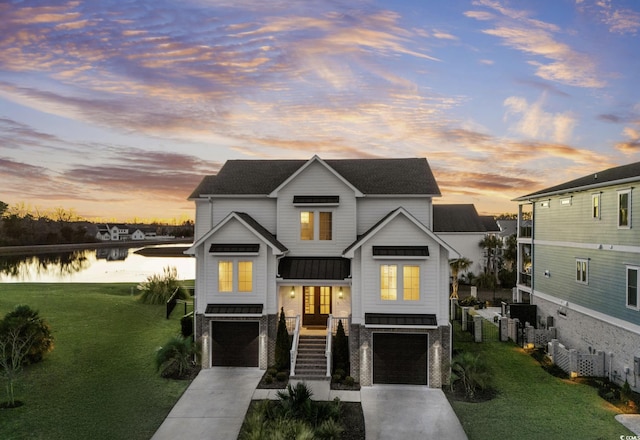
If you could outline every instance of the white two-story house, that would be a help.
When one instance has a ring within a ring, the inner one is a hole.
[[[374,383],[415,383],[438,387],[447,379],[451,352],[451,330],[448,319],[449,259],[460,257],[455,250],[433,232],[433,198],[441,194],[426,159],[378,159],[324,160],[315,156],[309,160],[230,160],[214,175],[205,177],[189,198],[196,204],[195,241],[187,253],[196,256],[196,294],[195,303],[196,337],[205,337],[209,365],[267,366],[273,363],[278,314],[282,308],[287,317],[299,317],[301,330],[324,330],[338,318],[347,324],[350,352],[351,375],[364,386]]]

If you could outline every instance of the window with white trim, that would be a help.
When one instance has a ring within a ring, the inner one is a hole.
[[[300,240],[320,240],[325,241],[332,240],[333,231],[332,212],[330,211],[300,211]],[[317,223],[315,220],[316,218],[320,220]]]
[[[627,307],[637,310],[639,309],[638,296],[638,274],[640,270],[640,267],[632,266],[626,266],[626,303]]]
[[[631,188],[626,190],[618,191],[618,227],[627,229],[631,227]]]
[[[416,301],[420,299],[420,266],[403,266],[403,299],[406,301]]]
[[[576,259],[576,282],[583,284],[588,284],[588,270],[589,266],[588,263],[588,259]]]
[[[397,300],[397,265],[380,265],[380,298],[383,300]]]
[[[218,266],[218,292],[232,292],[233,288],[233,261],[219,261]]]
[[[243,261],[221,260],[218,263],[218,292],[225,293],[236,292],[253,292],[253,261]],[[234,272],[237,273],[237,278],[234,278]]]

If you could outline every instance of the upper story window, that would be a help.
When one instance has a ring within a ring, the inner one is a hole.
[[[382,300],[397,300],[397,265],[380,265],[380,283],[381,289],[380,291]]]
[[[302,211],[300,214],[300,240],[314,240],[314,212]]]
[[[576,259],[576,282],[583,284],[588,284],[588,259]]]
[[[420,266],[403,266],[403,299],[405,300],[416,301],[420,299]]]
[[[601,194],[597,193],[599,194],[592,194],[592,208],[591,210],[592,214],[592,218],[595,220],[599,220],[601,217]]]
[[[627,307],[639,310],[638,297],[638,273],[640,269],[639,267],[631,266],[627,266],[626,271],[626,303]]]
[[[631,228],[631,188],[626,190],[618,191],[618,228]]]
[[[236,262],[229,260],[222,260],[218,262],[218,292],[234,292],[234,281],[236,282],[236,287],[238,292],[253,292],[253,261],[240,261]],[[234,269],[237,269],[237,280],[234,280]]]
[[[315,211],[302,211],[300,214],[300,240],[332,240],[333,230],[332,212],[322,211],[317,212]],[[316,215],[319,219],[317,230],[315,221]]]
[[[398,265],[390,265],[384,264],[380,266],[380,299],[386,301],[394,301],[398,299],[398,290],[402,290],[402,299],[405,301],[416,301],[420,300],[420,266],[416,265],[406,265],[402,266],[402,272],[401,285],[399,288],[398,269]]]
[[[233,289],[233,261],[219,261],[218,266],[218,292],[231,292]]]

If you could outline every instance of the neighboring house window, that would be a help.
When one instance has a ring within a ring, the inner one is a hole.
[[[618,191],[618,227],[623,228],[631,228],[631,190]]]
[[[332,240],[332,212],[319,212],[320,219],[319,230],[319,240]]]
[[[576,281],[583,284],[588,284],[588,259],[576,259]]]
[[[300,215],[300,236],[301,240],[314,240],[314,212],[304,211]]]
[[[403,266],[403,299],[415,301],[420,299],[420,270],[419,266]]]
[[[635,267],[627,266],[626,275],[626,279],[627,297],[626,301],[629,308],[638,309],[638,273],[640,269],[639,267]]]
[[[592,218],[598,220],[601,218],[601,207],[600,209],[601,195],[599,194],[593,194],[592,197]]]
[[[381,297],[382,300],[397,300],[397,265],[381,265],[380,275]]]
[[[239,261],[238,264],[238,292],[253,292],[253,263],[250,261]]]
[[[219,261],[218,268],[218,288],[219,292],[231,292],[233,289],[233,261]]]

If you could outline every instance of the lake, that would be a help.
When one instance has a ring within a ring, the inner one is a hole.
[[[49,283],[67,282],[88,283],[140,282],[146,280],[150,275],[161,274],[165,267],[175,267],[180,280],[195,279],[195,258],[187,256],[145,256],[135,252],[149,248],[140,246],[133,248],[119,247],[77,250],[57,253],[36,254],[21,256],[0,256],[0,282],[9,283],[36,282]],[[180,255],[182,250],[188,246],[182,245],[165,245],[151,246],[169,251],[176,247],[174,254]]]

